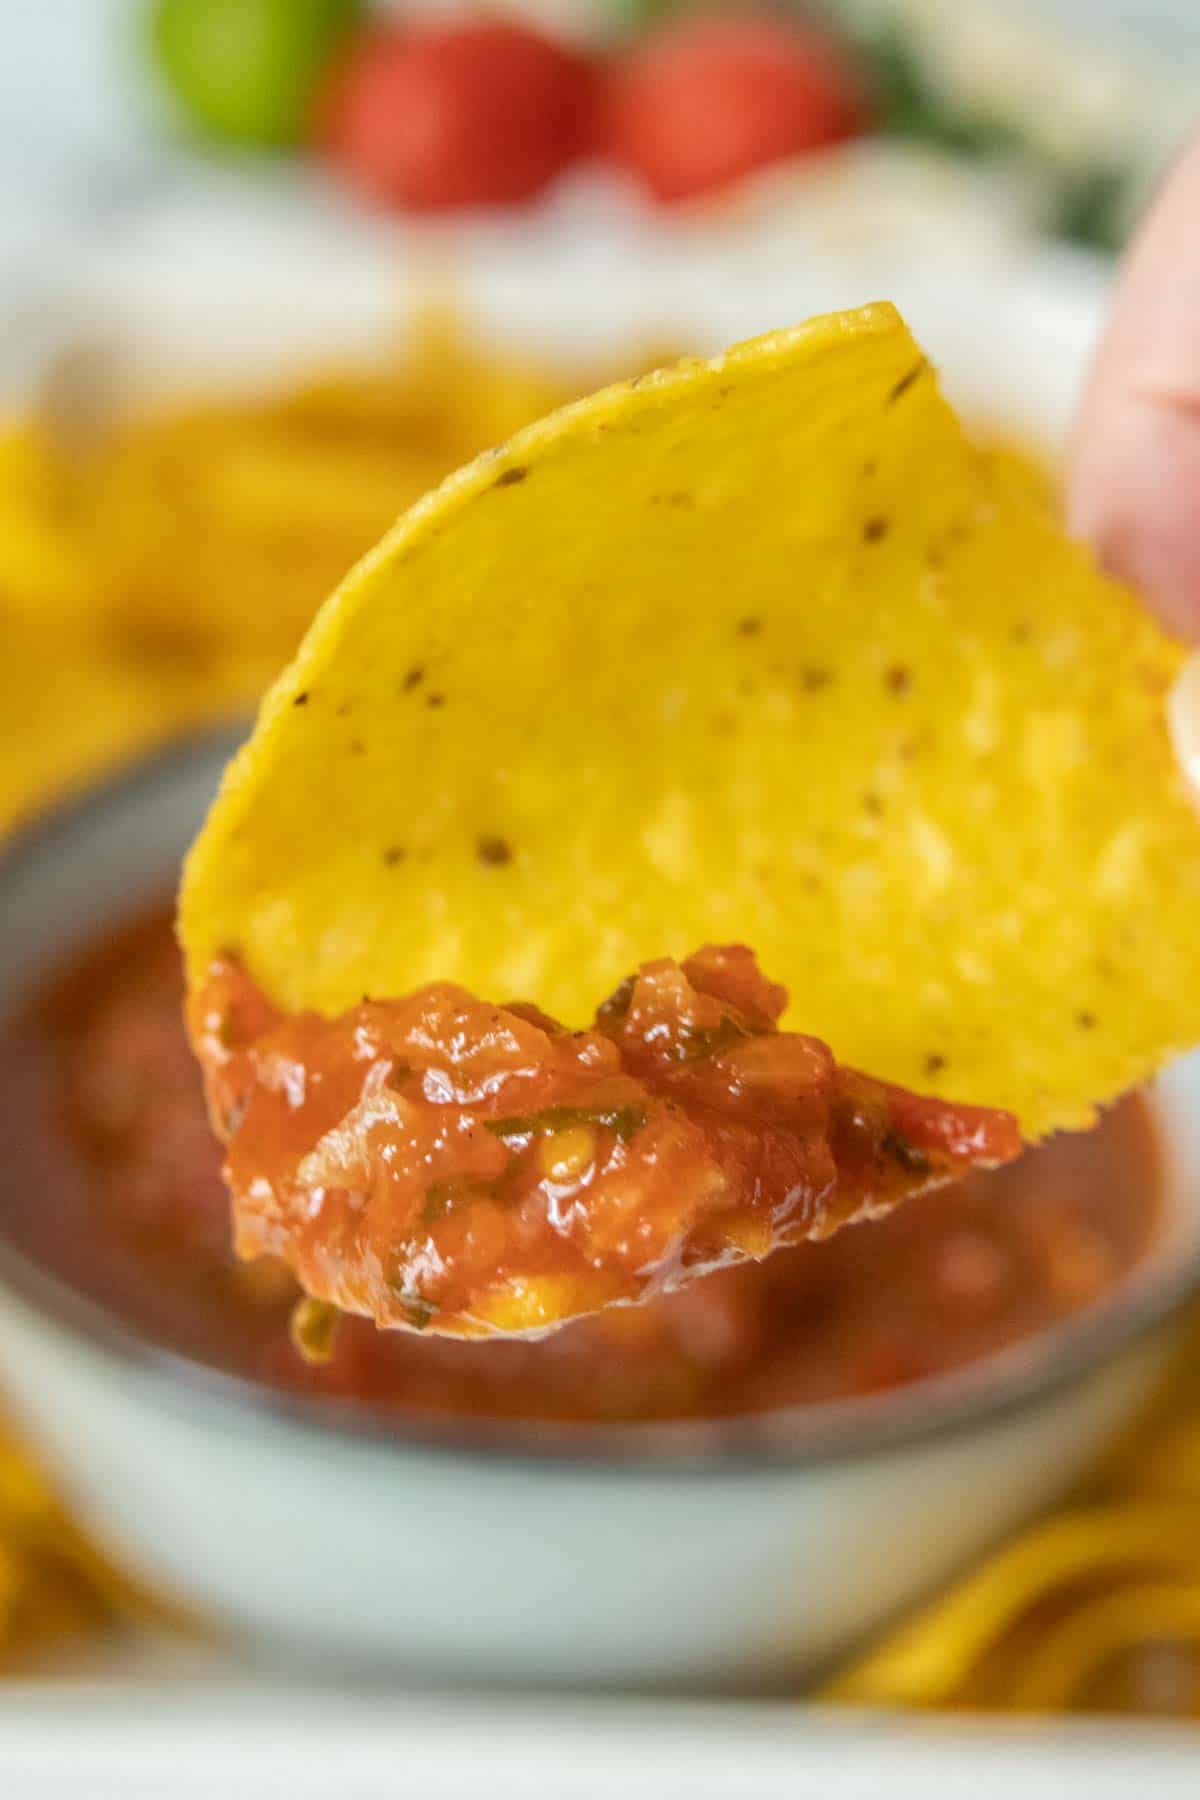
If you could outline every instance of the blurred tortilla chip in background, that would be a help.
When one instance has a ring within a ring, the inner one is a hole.
[[[0,828],[12,824],[67,788],[192,724],[246,715],[291,653],[320,601],[401,510],[455,466],[567,399],[574,386],[563,377],[471,350],[445,317],[428,317],[410,349],[382,366],[329,367],[264,391],[202,393],[95,423],[80,437],[60,430],[55,414],[11,418],[0,426],[0,616],[6,651],[0,674]]]

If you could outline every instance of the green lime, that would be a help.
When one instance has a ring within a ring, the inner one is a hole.
[[[317,87],[333,50],[363,14],[362,0],[156,0],[152,16],[153,40],[159,63],[193,123],[213,137],[244,145],[279,146],[297,142],[307,129]]]

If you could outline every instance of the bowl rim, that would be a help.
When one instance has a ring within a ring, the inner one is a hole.
[[[319,1446],[336,1440],[393,1454],[420,1453],[479,1464],[610,1472],[615,1477],[682,1474],[723,1476],[852,1463],[985,1429],[1055,1398],[1153,1335],[1200,1292],[1200,1242],[1156,1268],[1148,1257],[1096,1306],[964,1368],[874,1397],[790,1408],[738,1418],[596,1425],[576,1422],[502,1420],[402,1413],[282,1389],[220,1368],[145,1335],[102,1302],[74,1286],[12,1240],[0,1211],[0,1287],[75,1345],[145,1382],[157,1399],[194,1417],[196,1402],[206,1405],[211,1418],[253,1430],[268,1421]],[[119,764],[95,782],[80,786],[9,833],[0,850],[0,918],[6,897],[43,858],[82,829],[211,761],[226,760],[245,734],[226,725],[187,733]]]

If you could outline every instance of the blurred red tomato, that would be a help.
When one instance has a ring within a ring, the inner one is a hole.
[[[385,28],[367,32],[340,67],[327,94],[318,138],[326,153],[354,185],[377,199],[419,210],[517,204],[537,196],[584,146],[592,125],[594,74],[586,60],[519,23],[486,18],[432,28]]]
[[[610,73],[602,105],[601,134],[609,153],[635,173],[661,202],[680,201],[717,190],[770,163],[843,140],[863,128],[867,113],[864,83],[846,50],[820,28],[768,16],[705,17],[670,27],[631,51]]]

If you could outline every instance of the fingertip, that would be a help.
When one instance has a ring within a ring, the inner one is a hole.
[[[1137,589],[1170,632],[1190,640],[1200,640],[1200,416],[1170,401],[1128,395],[1107,404],[1090,405],[1080,423],[1067,498],[1070,530],[1090,543],[1104,569]]]
[[[1139,589],[1148,604],[1175,634],[1200,640],[1200,331],[1200,256],[1195,224],[1200,203],[1200,138],[1199,134],[1172,168],[1124,260],[1109,324],[1093,368],[1075,436],[1068,502],[1071,527],[1092,544],[1105,567]]]

